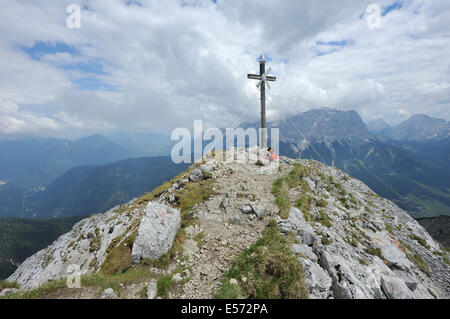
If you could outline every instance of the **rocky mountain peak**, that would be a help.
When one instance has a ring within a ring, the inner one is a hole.
[[[378,196],[362,182],[337,169],[312,160],[288,159],[270,162],[263,157],[264,151],[251,148],[210,153],[183,173],[144,196],[77,223],[69,233],[63,235],[47,248],[28,258],[8,280],[21,286],[19,291],[9,291],[9,296],[29,296],[31,290],[43,285],[50,288],[44,292],[54,297],[87,298],[212,298],[217,297],[326,298],[447,298],[450,294],[450,276],[447,253],[412,217],[391,202]],[[80,289],[69,289],[64,286],[70,265],[79,265],[82,276]],[[290,278],[285,284],[268,290],[268,284],[283,282]]]
[[[358,145],[369,137],[368,131],[366,125],[355,110],[344,111],[327,108],[321,108],[308,111],[290,117],[276,123],[269,123],[269,127],[280,127],[281,142],[292,144],[297,149],[301,150],[306,146],[301,141],[303,140],[309,143],[321,143],[323,142],[328,144],[337,141],[351,141],[353,144]]]
[[[450,122],[442,119],[435,118],[422,114],[418,114],[412,116],[406,120],[390,130],[389,136],[394,139],[399,140],[406,140],[421,141],[443,139],[450,137]]]

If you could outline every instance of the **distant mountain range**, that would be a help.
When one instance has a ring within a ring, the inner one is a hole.
[[[165,181],[169,180],[180,172],[186,169],[187,164],[174,164],[170,157],[148,157],[144,158],[129,159],[105,165],[76,167],[63,174],[47,185],[29,190],[24,193],[17,187],[5,185],[0,186],[0,217],[10,217],[14,216],[46,218],[53,217],[65,217],[79,215],[89,215],[102,212],[119,204],[127,202],[133,198],[151,190]]]
[[[118,145],[101,135],[94,135],[74,141],[65,139],[51,138],[27,138],[11,141],[0,141],[0,180],[18,187],[24,189],[49,183],[61,174],[74,167],[82,165],[100,165],[136,156],[136,152]]]
[[[393,127],[389,125],[381,119],[374,120],[367,123],[368,130],[375,135],[381,135],[396,140],[421,142],[425,141],[448,140],[450,137],[450,122],[445,120],[431,117],[422,114],[418,114],[411,117],[398,125]]]
[[[165,157],[153,157],[129,159],[110,164],[98,166],[83,166],[74,168],[59,177],[42,191],[36,192],[25,200],[28,210],[27,216],[52,217],[63,217],[79,215],[90,215],[94,213],[101,213],[119,204],[125,203],[134,198],[152,190],[166,181],[170,180],[180,172],[187,169],[188,164],[174,164],[169,156]]]
[[[372,135],[356,111],[342,111],[324,108],[305,112],[278,122],[269,123],[267,127],[280,127],[280,153],[290,157],[310,158],[341,169],[364,182],[379,194],[392,200],[415,217],[426,217],[442,215],[450,215],[450,145],[448,135],[448,122],[421,116],[414,116],[396,127],[387,127],[379,121],[370,125],[371,129],[377,128],[385,132],[386,136]],[[257,122],[252,126],[258,126]],[[402,139],[409,136],[407,140]]]

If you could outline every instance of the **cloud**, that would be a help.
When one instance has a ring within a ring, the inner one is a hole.
[[[37,0],[32,2],[9,2],[4,4],[0,13],[0,29],[5,30],[0,38],[0,59],[8,63],[0,63],[0,98],[19,107],[12,114],[0,109],[2,132],[26,132],[37,135],[51,127],[56,134],[62,130],[101,130],[118,128],[130,130],[170,130],[178,126],[190,127],[195,119],[202,119],[207,126],[230,126],[247,107],[242,121],[255,121],[260,117],[256,81],[246,80],[246,73],[258,72],[257,56],[262,52],[271,57],[269,64],[277,78],[269,93],[268,114],[270,120],[318,107],[332,107],[340,109],[355,109],[367,120],[383,117],[389,122],[397,122],[412,114],[425,112],[432,116],[450,119],[450,68],[450,35],[447,23],[450,17],[450,3],[444,0],[378,1],[382,10],[381,29],[370,30],[363,15],[371,1],[350,0],[338,1],[297,1],[230,0],[213,2],[209,0],[183,1],[82,1],[81,29],[67,29],[65,8],[73,1],[52,1]],[[40,119],[41,127],[33,119]]]
[[[38,132],[42,130],[58,130],[58,124],[53,120],[43,116],[29,112],[24,112],[19,110],[19,106],[11,101],[0,99],[0,132],[8,134],[16,134],[33,133]]]

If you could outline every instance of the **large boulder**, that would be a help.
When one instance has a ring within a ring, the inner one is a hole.
[[[405,254],[402,250],[399,245],[395,245],[394,239],[393,241],[386,232],[378,232],[374,233],[370,232],[367,232],[372,241],[373,248],[379,248],[383,257],[386,261],[388,266],[392,267],[393,266],[402,270],[407,270],[412,269],[413,265],[408,259]]]
[[[149,258],[156,259],[165,254],[171,247],[176,234],[180,226],[181,219],[179,211],[164,204],[155,202],[148,203],[148,205],[137,232],[135,241],[132,249],[131,264],[134,265],[139,263],[141,259]]]
[[[414,296],[405,283],[399,278],[392,276],[382,275],[381,280],[381,285],[385,294],[386,294],[389,299],[413,299]]]
[[[323,299],[327,298],[330,293],[331,288],[332,284],[332,280],[328,273],[317,263],[306,258],[299,257],[298,260],[302,264],[305,274],[306,282],[310,291],[310,298],[319,299]]]

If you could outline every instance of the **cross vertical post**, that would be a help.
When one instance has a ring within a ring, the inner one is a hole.
[[[276,77],[271,76],[267,76],[265,69],[265,59],[262,53],[259,59],[260,69],[260,75],[254,74],[249,74],[246,76],[250,79],[255,79],[260,81],[257,85],[261,92],[261,141],[260,148],[266,148],[267,144],[267,139],[266,116],[266,107],[265,89],[267,81],[276,81]],[[267,82],[268,89],[271,88]],[[270,67],[267,72],[268,74],[270,71]]]
[[[261,81],[260,92],[261,90],[261,148],[265,149],[267,145],[267,132],[266,125],[265,102],[265,81]],[[263,56],[261,54],[261,57],[259,61],[260,65],[260,75],[265,75],[265,60]]]

